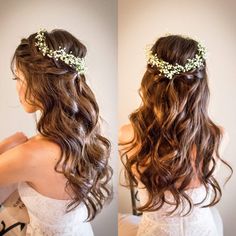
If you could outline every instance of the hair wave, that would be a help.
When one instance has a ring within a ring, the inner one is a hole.
[[[190,185],[192,180],[197,178],[205,187],[206,191],[206,196],[201,203],[205,200],[209,193],[211,186],[213,190],[213,197],[210,203],[204,207],[215,205],[221,198],[222,192],[218,182],[214,177],[213,173],[216,167],[216,159],[224,163],[231,171],[231,177],[233,171],[230,165],[225,162],[220,156],[219,151],[219,147],[222,136],[222,130],[210,118],[207,111],[209,96],[209,91],[207,74],[206,69],[206,61],[203,66],[191,71],[176,75],[170,80],[161,75],[160,72],[156,66],[147,65],[147,69],[143,77],[139,91],[142,101],[140,107],[133,112],[129,117],[134,133],[133,139],[129,142],[119,144],[125,146],[121,158],[124,165],[126,178],[131,177],[135,187],[138,183],[136,176],[143,183],[148,192],[148,199],[146,204],[136,209],[143,211],[155,211],[160,209],[164,203],[169,203],[165,197],[165,192],[169,190],[173,197],[175,206],[174,210],[169,212],[171,214],[177,209],[181,202],[187,202],[189,207],[188,211],[185,215],[189,213],[195,204],[185,191]],[[160,58],[172,64],[177,63],[183,65],[186,63],[188,58],[193,58],[197,52],[197,42],[192,39],[183,37],[179,35],[171,35],[159,38],[152,47],[151,51]],[[132,150],[135,151],[127,158],[128,152]],[[195,149],[195,155],[192,154]]]
[[[27,39],[23,38],[20,44],[16,49],[11,64],[12,71],[14,74],[14,66],[22,71],[25,77],[27,84],[27,88],[25,98],[28,103],[37,106],[41,111],[41,117],[37,124],[37,129],[40,134],[59,145],[61,149],[61,156],[55,167],[55,171],[64,175],[67,179],[66,190],[70,187],[74,194],[70,203],[67,207],[68,212],[72,210],[81,203],[84,203],[88,210],[88,216],[87,220],[92,220],[101,209],[106,202],[112,198],[112,188],[110,182],[112,174],[112,170],[109,165],[110,149],[111,145],[109,140],[102,135],[100,129],[100,124],[101,118],[99,114],[99,108],[94,94],[86,82],[86,78],[83,74],[79,74],[72,68],[60,60],[43,56],[35,45],[36,33],[29,36]],[[58,29],[45,33],[46,39],[46,43],[50,49],[56,50],[60,47],[65,48],[67,53],[71,52],[77,57],[85,57],[87,50],[85,46],[77,39],[67,31]]]

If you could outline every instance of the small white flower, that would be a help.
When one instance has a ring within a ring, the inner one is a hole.
[[[35,44],[39,49],[42,52],[43,56],[47,56],[50,58],[55,58],[58,62],[58,58],[59,59],[67,64],[73,68],[75,68],[79,75],[80,74],[84,74],[86,69],[85,63],[85,59],[83,58],[75,57],[72,53],[72,51],[68,54],[65,52],[66,48],[61,49],[63,48],[60,46],[59,45],[59,50],[56,50],[54,51],[48,48],[48,47],[46,44],[44,32],[46,32],[46,30],[44,29],[40,29],[35,38],[37,39],[37,42]]]
[[[198,44],[198,51],[194,58],[190,59],[187,59],[187,63],[183,66],[176,63],[175,65],[170,64],[170,63],[163,60],[159,58],[158,57],[156,54],[153,55],[151,50],[148,47],[146,50],[147,63],[151,65],[152,67],[155,66],[156,66],[161,73],[158,75],[163,75],[168,78],[171,79],[172,79],[175,74],[180,74],[180,73],[192,70],[204,65],[203,63],[206,58],[206,48],[204,47],[199,43]]]

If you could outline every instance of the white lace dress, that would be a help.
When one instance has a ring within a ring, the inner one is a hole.
[[[194,207],[191,213],[183,217],[179,216],[179,213],[182,208],[184,213],[187,213],[188,208],[186,204],[181,204],[176,212],[171,216],[165,216],[165,213],[171,209],[174,209],[174,207],[168,204],[164,204],[161,210],[153,212],[144,212],[138,227],[137,236],[219,236],[221,235],[217,228],[212,212],[209,207],[206,208]],[[192,199],[194,203],[199,203],[204,199],[205,195],[205,188],[203,186],[196,188],[192,189],[188,189],[186,192]],[[146,202],[147,198],[147,194],[145,189],[139,189],[139,197],[142,205]],[[173,196],[166,194],[168,200],[173,201]],[[203,205],[210,202],[210,197],[206,200],[205,200]]]
[[[30,222],[27,226],[26,235],[29,236],[94,236],[90,223],[83,222],[86,218],[87,214],[87,210],[85,206],[81,204],[74,210],[66,214],[65,213],[66,205],[70,201],[66,200],[59,200],[50,198],[43,195],[38,192],[25,182],[18,183],[18,191],[22,201],[25,205],[28,211]]]

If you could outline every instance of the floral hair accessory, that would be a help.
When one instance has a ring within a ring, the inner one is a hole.
[[[45,34],[46,30],[44,29],[40,29],[35,38],[36,38],[35,47],[36,45],[41,52],[42,52],[43,56],[47,56],[51,58],[55,58],[56,60],[60,60],[59,59],[73,68],[79,73],[77,74],[84,74],[85,70],[86,70],[85,63],[85,59],[83,58],[77,57],[72,54],[72,52],[71,50],[69,54],[64,50],[67,48],[62,48],[60,45],[58,50],[51,50],[47,45],[45,39]]]
[[[153,66],[151,67],[156,66],[160,72],[159,76],[160,75],[163,75],[169,79],[172,79],[174,75],[189,71],[200,67],[204,65],[204,61],[206,58],[206,48],[199,43],[198,44],[198,50],[195,56],[191,59],[187,59],[187,63],[185,65],[181,65],[177,63],[173,65],[159,58],[158,59],[157,53],[153,55],[151,49],[147,47],[146,51],[147,63]]]

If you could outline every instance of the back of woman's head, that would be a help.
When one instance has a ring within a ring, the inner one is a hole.
[[[135,148],[135,153],[123,161],[129,176],[133,176],[133,180],[137,184],[136,180],[133,173],[133,167],[137,171],[140,179],[145,186],[149,194],[148,202],[138,209],[142,211],[157,210],[161,208],[165,201],[165,191],[170,191],[174,198],[177,209],[181,201],[185,199],[189,204],[191,211],[193,204],[190,198],[184,192],[190,185],[193,179],[198,179],[200,183],[204,185],[208,194],[210,186],[213,188],[214,196],[210,205],[216,204],[219,200],[221,196],[221,190],[218,183],[212,174],[216,166],[216,157],[228,166],[228,164],[221,159],[218,151],[222,133],[221,129],[210,119],[207,110],[209,95],[209,91],[205,57],[202,52],[202,46],[195,40],[178,35],[169,35],[158,39],[154,44],[149,52],[147,68],[142,80],[139,92],[142,99],[142,103],[139,108],[130,115],[130,119],[134,132],[134,137],[131,143],[130,149]]]
[[[170,80],[160,73],[159,67],[148,64],[147,69],[142,80],[140,92],[144,103],[152,108],[156,108],[164,117],[168,117],[174,119],[177,114],[183,116],[182,112],[197,116],[197,115],[202,109],[206,112],[207,104],[209,93],[206,70],[206,64],[204,60],[203,65],[196,69],[175,74]],[[172,36],[163,37],[156,41],[156,42],[151,49],[152,54],[156,54],[161,59],[173,65],[177,63],[180,65],[185,65],[188,61],[188,59],[194,58],[198,51],[198,43],[194,40],[175,35],[170,35]],[[167,124],[170,121],[165,119]],[[193,108],[196,112],[192,113]]]
[[[71,210],[82,202],[88,209],[88,219],[93,219],[97,212],[99,212],[106,201],[111,196],[112,192],[109,182],[111,178],[112,171],[108,161],[110,154],[110,141],[101,135],[100,128],[100,121],[99,108],[93,92],[87,84],[83,71],[79,71],[75,62],[71,58],[71,63],[64,57],[48,56],[37,46],[39,34],[35,33],[26,38],[22,39],[20,44],[16,49],[12,61],[12,67],[13,73],[15,68],[23,73],[26,84],[25,100],[30,104],[36,107],[41,111],[41,117],[37,124],[37,129],[40,134],[56,143],[60,146],[62,153],[60,159],[55,167],[56,171],[63,174],[68,180],[67,184],[74,192],[73,200],[67,209]],[[50,32],[44,32],[44,39],[47,47],[52,51],[63,49],[65,54],[63,55],[72,55],[77,58],[77,62],[83,59],[86,54],[86,47],[77,39],[67,31],[58,29]]]

